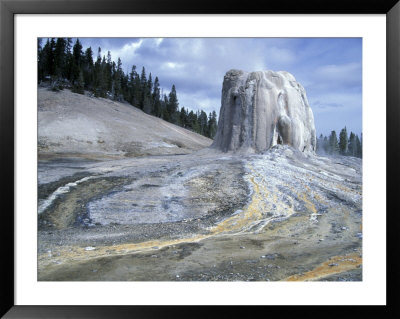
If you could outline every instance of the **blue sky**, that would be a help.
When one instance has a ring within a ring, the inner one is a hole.
[[[121,58],[124,72],[130,72],[131,66],[135,64],[139,73],[144,65],[148,76],[151,71],[153,79],[158,76],[164,93],[168,93],[174,83],[175,84],[180,105],[194,110],[203,109],[208,113],[213,110],[219,114],[223,76],[229,69],[240,69],[248,71],[270,70],[277,71],[289,71],[305,87],[308,99],[314,115],[317,134],[329,135],[331,130],[339,131],[346,125],[348,132],[352,131],[360,135],[362,131],[362,38],[140,38],[80,38],[84,49],[91,46],[96,58],[98,46],[101,47],[103,56],[110,50],[113,60]]]

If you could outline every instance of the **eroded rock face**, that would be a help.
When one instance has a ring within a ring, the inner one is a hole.
[[[230,70],[225,74],[222,91],[221,106],[217,133],[211,147],[219,149],[223,151],[262,152],[277,144],[287,144],[303,152],[315,152],[316,146],[316,137],[313,113],[308,103],[305,90],[290,73],[283,71],[276,72],[270,71],[246,72],[239,70]]]

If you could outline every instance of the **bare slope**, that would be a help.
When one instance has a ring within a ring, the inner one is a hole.
[[[39,156],[43,158],[52,156],[79,156],[96,158],[113,157],[127,157],[147,155],[186,154],[209,146],[212,140],[167,122],[161,119],[148,115],[131,105],[112,101],[107,99],[91,97],[73,93],[67,90],[56,92],[52,92],[44,88],[38,88],[38,142]]]

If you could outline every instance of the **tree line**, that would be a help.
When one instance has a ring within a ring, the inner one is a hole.
[[[126,75],[122,69],[122,62],[119,57],[116,64],[112,59],[110,51],[103,55],[100,47],[98,47],[96,60],[93,59],[93,52],[91,46],[84,51],[81,42],[77,38],[74,44],[71,38],[51,38],[42,46],[41,39],[38,40],[38,83],[48,82],[54,91],[70,88],[75,93],[83,94],[87,91],[92,93],[95,97],[109,98],[118,101],[125,101],[149,114],[160,118],[210,138],[214,138],[217,130],[217,116],[215,111],[208,114],[202,110],[195,112],[184,107],[179,108],[179,104],[175,85],[173,85],[168,95],[162,93],[158,77],[153,78],[151,73],[147,75],[144,65],[139,74],[134,64]]]
[[[351,131],[349,136],[345,126],[340,132],[339,137],[337,137],[336,131],[333,130],[329,136],[329,137],[321,135],[317,140],[317,153],[322,154],[336,155],[339,154],[345,156],[350,156],[362,158],[362,133],[361,135],[361,139]]]

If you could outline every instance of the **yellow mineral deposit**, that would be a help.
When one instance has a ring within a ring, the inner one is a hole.
[[[313,281],[321,279],[326,277],[332,275],[348,271],[354,269],[358,268],[362,263],[362,258],[359,253],[354,253],[343,256],[338,256],[332,257],[314,269],[305,273],[300,275],[296,274],[282,280],[283,281]]]
[[[200,241],[215,236],[227,234],[233,235],[246,233],[254,226],[258,224],[262,225],[258,231],[268,224],[269,220],[263,220],[263,212],[268,212],[274,209],[277,215],[290,217],[294,212],[292,198],[289,198],[289,204],[279,199],[277,195],[280,191],[274,186],[270,193],[267,189],[265,179],[253,167],[249,167],[250,174],[247,177],[252,190],[252,195],[251,200],[247,206],[242,211],[227,218],[216,225],[210,228],[208,234],[195,234],[190,237],[168,240],[154,240],[137,243],[127,243],[109,246],[98,246],[91,250],[75,246],[65,246],[52,252],[58,256],[57,260],[61,263],[85,261],[90,259],[111,256],[123,255],[146,251],[156,250],[169,246],[185,243],[191,243]],[[356,268],[362,264],[362,259],[359,253],[354,253],[349,255],[333,257],[316,268],[303,274],[295,274],[283,280],[286,281],[309,281],[321,279],[327,276],[351,270]],[[304,185],[305,192],[297,194],[298,199],[302,201],[307,209],[310,213],[310,220],[317,215],[317,209],[312,200],[322,203],[324,202],[318,194],[313,195],[308,186]],[[40,267],[42,268],[52,264],[51,254],[41,254],[38,259]],[[292,187],[288,186],[295,194],[295,190]]]
[[[139,243],[131,243],[109,246],[101,246],[89,251],[88,251],[81,247],[65,247],[55,252],[60,255],[58,260],[67,261],[78,261],[101,257],[117,255],[122,255],[142,251],[146,251],[163,248],[163,247],[185,243],[197,242],[207,238],[225,233],[239,232],[241,230],[246,228],[246,226],[262,218],[260,207],[260,201],[268,195],[266,193],[260,194],[259,186],[255,181],[254,176],[250,176],[250,180],[253,186],[253,195],[251,201],[245,210],[224,220],[215,226],[211,228],[208,234],[200,235],[178,239],[159,241],[161,240],[156,240]],[[48,254],[43,254],[38,258],[40,264],[44,266],[50,263]]]

